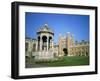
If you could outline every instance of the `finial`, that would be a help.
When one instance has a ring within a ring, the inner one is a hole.
[[[59,36],[61,36],[61,33],[59,33]]]
[[[48,26],[47,22],[45,25],[46,26]]]
[[[67,34],[70,34],[70,32],[67,32]]]
[[[45,26],[48,26],[48,24],[49,23],[45,22]]]

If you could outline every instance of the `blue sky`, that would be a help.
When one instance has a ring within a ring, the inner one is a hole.
[[[36,38],[36,31],[42,26],[46,23],[48,23],[49,27],[54,30],[54,42],[57,43],[58,41],[59,35],[60,33],[63,37],[64,36],[68,33],[66,32],[69,32],[74,35],[74,39],[78,41],[85,40],[89,40],[89,16],[87,15],[81,15],[65,14],[56,14],[42,13],[38,13],[26,12],[25,15],[25,36],[32,38]]]

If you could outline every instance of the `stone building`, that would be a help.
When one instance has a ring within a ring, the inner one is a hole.
[[[87,41],[83,40],[79,42],[74,40],[74,37],[70,34],[72,33],[68,32],[67,33],[66,37],[60,36],[59,37],[59,56],[65,56],[63,55],[72,56],[89,56],[89,41]],[[67,53],[66,51],[67,54],[64,53],[64,49],[66,49]]]
[[[55,44],[54,43],[54,31],[51,29],[50,28],[48,25],[49,24],[44,24],[44,26],[40,27],[36,33],[37,33],[37,37],[36,35],[37,38],[35,39],[27,38],[26,36],[25,43],[25,52],[27,57],[34,57],[34,59],[39,60],[44,59],[48,60],[46,59],[53,59],[57,57],[61,57],[66,55],[67,56],[88,56],[89,54],[89,42],[84,40],[83,40],[79,42],[74,40],[73,34],[72,36],[70,32],[69,33],[68,31],[66,36],[59,35],[58,44],[59,45]]]
[[[26,38],[25,41],[25,52],[27,57],[33,56],[32,55],[32,53],[37,51],[38,48],[37,47],[38,41],[36,39]]]

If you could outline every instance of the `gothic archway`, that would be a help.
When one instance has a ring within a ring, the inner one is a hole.
[[[42,43],[42,50],[46,50],[47,48],[47,38],[48,37],[44,36],[42,38],[43,45]]]
[[[50,35],[49,40],[49,44],[48,42],[49,46],[48,44],[49,49],[52,47],[50,47],[52,43],[52,37]]]
[[[67,56],[68,54],[68,49],[67,48],[63,48],[64,55]]]
[[[40,36],[38,36],[38,50],[40,50]]]

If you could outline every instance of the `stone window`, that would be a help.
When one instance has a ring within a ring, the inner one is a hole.
[[[26,41],[25,46],[25,51],[28,51],[28,47],[29,45]]]
[[[36,44],[33,44],[33,51],[36,51]]]

